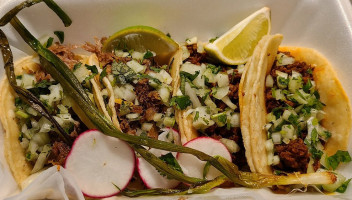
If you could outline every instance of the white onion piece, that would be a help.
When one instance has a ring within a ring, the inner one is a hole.
[[[146,69],[146,67],[140,64],[136,60],[132,60],[128,62],[127,61],[126,65],[131,68],[134,72],[139,73],[144,73],[144,72]]]
[[[232,103],[232,102],[228,96],[226,96],[221,99],[227,106],[228,106],[232,109],[234,110],[238,107],[236,105]]]
[[[227,74],[225,73],[218,73],[215,77],[218,84],[218,87],[224,87],[229,85],[229,78]]]
[[[268,87],[272,88],[274,84],[274,82],[273,77],[269,74],[268,76],[267,74],[266,81],[266,87]]]
[[[194,89],[190,87],[192,86],[188,85],[190,84],[186,82],[185,85],[185,89],[186,95],[188,95],[189,96],[194,108],[196,108],[202,106],[201,103],[198,98]]]
[[[216,98],[220,100],[224,98],[229,92],[229,86],[224,86],[226,87],[221,87],[213,88],[213,96]]]

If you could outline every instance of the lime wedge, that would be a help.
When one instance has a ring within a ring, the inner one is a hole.
[[[156,58],[159,62],[159,64],[168,64],[171,57],[178,50],[179,46],[176,42],[162,32],[154,28],[147,26],[133,26],[121,30],[117,32],[111,36],[104,42],[102,51],[106,52],[110,52],[116,49],[123,50],[134,50],[140,52],[152,51],[156,53]]]
[[[269,34],[271,29],[270,12],[270,8],[264,7],[246,18],[232,28],[220,37],[213,42],[206,45],[205,49],[208,54],[215,59],[223,63],[230,65],[235,65],[242,64],[246,63],[249,58],[252,54],[255,47],[263,36]]]

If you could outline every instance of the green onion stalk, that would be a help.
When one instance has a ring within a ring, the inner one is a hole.
[[[49,50],[41,45],[41,44],[23,25],[14,15],[10,22],[11,24],[21,36],[24,40],[35,52],[39,54],[41,65],[50,75],[62,85],[66,93],[75,100],[87,116],[101,132],[109,136],[118,138],[129,143],[131,147],[160,172],[171,178],[184,182],[196,185],[196,188],[204,188],[199,190],[200,192],[217,186],[223,181],[228,180],[243,186],[256,188],[274,185],[278,185],[297,184],[296,178],[292,183],[292,178],[288,176],[264,175],[256,173],[240,172],[235,165],[225,159],[215,158],[195,149],[181,146],[170,143],[152,139],[147,137],[130,135],[123,133],[114,126],[111,121],[101,114],[93,104],[83,88],[75,76],[62,60]],[[220,171],[225,175],[211,181],[186,176],[182,173],[174,169],[144,148],[142,146],[165,150],[168,151],[192,154],[201,160],[209,163]],[[157,192],[152,192],[148,194],[162,193],[166,193],[165,190],[156,190]],[[171,193],[187,192],[185,191],[180,191],[166,190]],[[56,12],[60,16],[64,12],[60,9],[62,12]],[[13,66],[12,58],[10,64]],[[55,7],[50,7],[55,11]]]
[[[65,27],[67,27],[71,25],[72,21],[68,15],[52,0],[27,0],[23,2],[16,6],[4,15],[0,20],[0,26],[3,26],[10,22],[12,19],[14,17],[23,9],[42,2],[44,1],[46,5],[56,13],[62,21]]]

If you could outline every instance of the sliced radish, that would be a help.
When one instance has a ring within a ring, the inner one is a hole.
[[[230,161],[232,161],[231,155],[225,146],[219,141],[212,138],[206,137],[200,137],[192,140],[185,144],[184,145],[185,147],[189,147],[203,152],[211,156],[220,156]],[[179,153],[177,155],[177,159],[185,175],[199,178],[203,178],[203,173],[206,163],[205,161],[201,161],[191,154]],[[209,180],[213,179],[222,174],[222,173],[215,168],[210,166],[209,170],[206,174],[205,178]]]
[[[65,168],[71,172],[85,196],[96,198],[101,198],[113,196],[120,192],[119,187],[122,191],[126,187],[132,177],[135,166],[135,156],[134,152],[127,143],[119,139],[107,136],[97,130],[88,130],[80,135],[75,141],[65,163]]]
[[[137,165],[138,171],[142,180],[146,186],[146,187],[151,188],[173,188],[177,186],[180,182],[176,180],[168,179],[160,174],[155,168],[144,159],[142,158],[137,158]],[[181,144],[179,133],[175,130],[171,128],[166,128],[162,129],[163,132],[159,135],[158,139],[163,141],[170,142],[176,144]],[[168,153],[170,152],[162,150],[156,149],[150,149],[149,151],[155,155],[155,156],[159,157]],[[176,156],[176,153],[173,153],[174,156]]]

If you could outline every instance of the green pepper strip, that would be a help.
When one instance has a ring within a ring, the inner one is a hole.
[[[125,134],[120,131],[106,118],[91,104],[88,104],[89,98],[75,76],[61,60],[57,56],[47,49],[43,47],[37,39],[32,35],[29,32],[15,16],[10,22],[28,45],[41,56],[42,66],[46,71],[52,75],[55,80],[59,81],[68,94],[73,98],[82,109],[90,120],[105,134],[114,137],[118,138],[132,144],[141,145],[173,152],[188,153],[194,155],[199,159],[203,161],[208,161],[216,168],[233,181],[238,182],[238,177],[234,174],[232,174],[228,171],[214,158],[200,151],[162,141],[152,139],[147,137],[143,137]]]
[[[10,84],[12,87],[20,97],[25,102],[37,111],[43,116],[49,120],[57,129],[59,131],[59,135],[63,140],[64,141],[69,144],[72,144],[72,140],[69,136],[59,124],[50,114],[46,108],[40,100],[29,91],[21,87],[17,86],[15,73],[14,72],[13,56],[10,48],[9,45],[7,38],[1,29],[0,30],[0,48],[3,56],[4,64],[5,71]]]
[[[228,181],[228,178],[222,175],[216,178],[215,179],[204,184],[196,187],[183,190],[177,189],[165,189],[159,188],[155,189],[137,190],[131,190],[125,189],[125,190],[121,192],[121,194],[129,197],[150,196],[171,195],[182,195],[199,194],[206,193],[210,191],[212,189],[222,184],[226,181]]]
[[[72,21],[66,13],[52,0],[28,0],[21,3],[12,9],[3,16],[0,20],[0,26],[4,26],[5,25],[23,9],[44,1],[48,7],[54,11],[60,18],[66,27],[70,26],[72,22]]]

